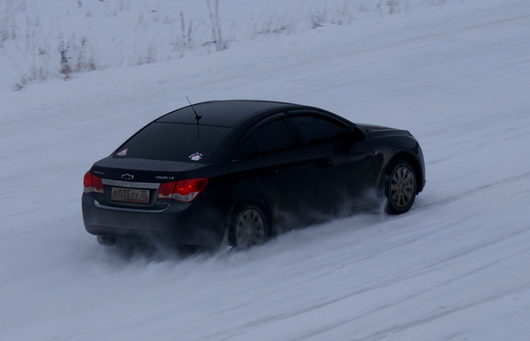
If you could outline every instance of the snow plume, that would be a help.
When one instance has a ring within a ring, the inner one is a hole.
[[[242,3],[234,0],[175,1],[161,0],[108,0],[94,1],[80,0],[74,1],[2,0],[0,4],[0,49],[7,57],[9,67],[14,69],[13,83],[16,89],[22,89],[27,83],[54,78],[70,79],[74,74],[93,70],[162,62],[183,57],[188,54],[202,54],[221,51],[238,41],[261,39],[265,36],[305,31],[328,25],[348,25],[367,17],[394,15],[420,7],[443,5],[447,2],[461,2],[465,0],[315,0],[311,2],[299,0],[286,2],[282,0],[265,1],[253,0]]]
[[[350,193],[338,191],[335,194],[337,198],[332,205],[326,209],[324,208],[313,208],[301,207],[295,208],[295,212],[283,210],[276,208],[273,229],[273,236],[281,235],[285,233],[296,229],[312,227],[328,224],[329,221],[351,217],[359,217],[357,216],[373,217],[369,219],[380,219],[386,216],[385,208],[387,201],[384,196],[373,189],[365,191],[360,197],[353,199]]]

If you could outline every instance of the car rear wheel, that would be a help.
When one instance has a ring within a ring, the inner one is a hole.
[[[417,192],[417,178],[414,170],[410,163],[404,160],[400,160],[393,163],[387,176],[385,192],[387,200],[386,211],[391,214],[399,214],[407,212],[413,205]]]
[[[233,216],[231,229],[232,239],[232,245],[239,249],[247,249],[253,246],[262,244],[268,239],[269,233],[268,222],[263,210],[256,205],[250,204],[248,205],[243,205],[240,209],[236,210]]]

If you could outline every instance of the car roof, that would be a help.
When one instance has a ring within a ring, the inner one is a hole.
[[[201,116],[200,124],[217,126],[232,127],[241,121],[257,115],[261,113],[279,111],[283,109],[288,109],[301,106],[295,104],[282,102],[255,100],[223,100],[221,101],[210,101],[193,104],[193,106],[187,106],[173,111],[157,119],[156,122],[195,124],[197,123],[193,109]]]

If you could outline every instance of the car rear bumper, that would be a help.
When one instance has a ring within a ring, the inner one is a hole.
[[[82,194],[82,205],[83,219],[86,231],[92,234],[122,239],[158,239],[182,244],[199,245],[219,245],[223,239],[224,229],[223,218],[208,207],[199,203],[190,204],[172,203],[165,209],[152,211],[135,209],[111,207],[100,204],[92,194]]]

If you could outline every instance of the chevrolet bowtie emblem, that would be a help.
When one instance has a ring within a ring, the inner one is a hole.
[[[123,180],[129,181],[134,179],[134,175],[126,173],[124,174],[122,174],[121,177]]]

